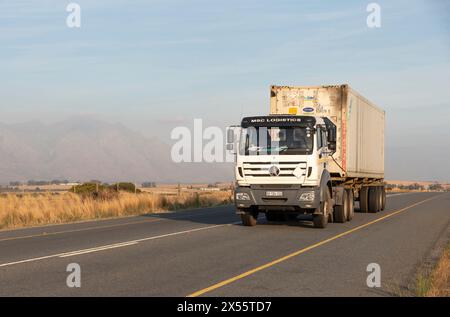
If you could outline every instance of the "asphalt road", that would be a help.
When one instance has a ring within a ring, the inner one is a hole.
[[[173,213],[40,227],[7,231],[0,231],[0,296],[252,296],[385,296],[400,295],[412,284],[417,269],[438,242],[448,235],[450,220],[450,193],[411,193],[388,196],[386,211],[375,214],[357,213],[352,221],[344,224],[329,224],[326,229],[316,229],[307,221],[283,223],[267,223],[261,214],[256,227],[241,226],[232,206],[201,209]],[[368,274],[366,270],[368,263],[378,263],[381,269],[381,288],[369,288],[366,283]],[[69,288],[65,282],[69,274],[66,270],[69,263],[78,263],[81,269],[81,288]]]

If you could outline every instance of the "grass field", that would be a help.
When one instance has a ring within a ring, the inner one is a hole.
[[[429,288],[427,289],[426,296],[435,297],[450,297],[450,244],[445,251],[440,259],[431,275],[430,279]]]
[[[101,199],[90,197],[85,197],[69,192],[57,194],[53,193],[31,194],[6,194],[0,195],[0,229],[7,229],[38,225],[63,223],[83,220],[144,214],[162,211],[214,206],[231,202],[232,194],[229,190],[206,192],[192,192],[176,194],[165,194],[144,192],[138,194],[121,192],[111,197]]]
[[[420,270],[417,276],[415,287],[415,296],[424,297],[450,297],[450,243],[440,256],[439,260],[437,262],[433,267],[429,268],[424,268]]]

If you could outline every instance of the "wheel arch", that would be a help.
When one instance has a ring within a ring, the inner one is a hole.
[[[332,185],[331,176],[328,170],[324,170],[322,173],[320,183],[320,201],[323,201],[323,188],[327,187],[329,190],[330,197],[333,198],[333,194]]]

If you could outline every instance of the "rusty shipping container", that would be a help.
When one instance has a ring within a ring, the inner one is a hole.
[[[285,114],[322,116],[330,118],[337,127],[337,147],[336,152],[333,156],[335,161],[331,162],[330,170],[332,177],[353,178],[384,179],[384,146],[385,124],[385,111],[381,109],[347,85],[333,85],[331,86],[299,86],[295,87],[285,86],[272,86],[270,92],[270,104],[271,114]]]

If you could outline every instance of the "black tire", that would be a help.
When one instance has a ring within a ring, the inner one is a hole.
[[[243,214],[241,214],[241,220],[243,225],[246,226],[255,226],[257,223],[258,212],[246,212]]]
[[[363,186],[360,190],[359,194],[359,198],[360,212],[367,213],[369,210],[368,196],[369,192],[369,187],[367,186]]]
[[[327,226],[328,222],[328,217],[327,217],[323,215],[313,215],[313,223],[315,228],[325,228]]]
[[[369,205],[369,212],[374,213],[379,212],[380,208],[380,194],[379,187],[377,186],[371,186],[369,190],[369,201],[368,199]]]
[[[328,187],[324,190],[324,198],[323,200],[320,204],[319,210],[320,214],[314,214],[313,217],[313,223],[315,228],[324,228],[327,226],[331,205],[331,200],[330,193]]]
[[[346,194],[348,198],[348,206],[347,217],[347,221],[351,221],[353,219],[354,215],[354,199],[353,190],[351,189],[347,189],[346,192]]]
[[[383,207],[382,208],[383,204],[383,199],[382,186],[378,186],[377,190],[379,203],[378,204],[378,211],[376,212],[380,212],[381,211]]]
[[[385,210],[386,204],[386,193],[385,186],[382,186],[381,189],[382,202],[381,209],[382,211]]]
[[[344,189],[342,194],[342,205],[335,205],[334,208],[334,222],[339,223],[345,223],[347,219],[348,205],[348,196],[345,189]]]

